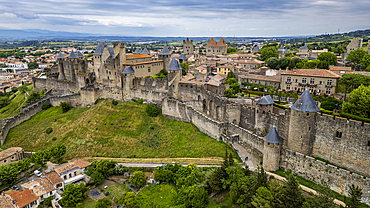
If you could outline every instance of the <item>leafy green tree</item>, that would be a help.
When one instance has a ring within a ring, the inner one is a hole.
[[[345,85],[345,99],[346,97],[347,91],[351,92],[352,90],[356,88],[362,84],[365,86],[366,86],[370,85],[370,77],[363,75],[359,74],[347,73],[345,74],[343,74],[341,78],[339,80],[339,84]]]
[[[364,55],[361,61],[361,65],[366,68],[369,66],[370,66],[370,54],[365,54],[367,55]]]
[[[144,186],[146,179],[145,174],[141,171],[135,171],[131,177],[130,178],[130,182],[133,186],[137,187],[141,187]]]
[[[285,70],[289,65],[290,59],[286,57],[283,57],[279,59],[279,63],[280,69]]]
[[[361,62],[363,58],[367,53],[367,52],[361,49],[356,49],[358,50],[351,51],[347,56],[346,61],[349,61],[357,64],[361,63]]]
[[[46,110],[52,107],[51,103],[49,102],[47,102],[42,105],[42,110]]]
[[[295,68],[295,63],[293,59],[290,59],[289,63],[288,68],[291,69]]]
[[[342,102],[336,99],[332,96],[329,97],[322,102],[321,103],[320,107],[326,110],[330,110],[330,111],[334,110],[337,106],[337,105],[342,104]]]
[[[43,204],[47,206],[48,207],[52,205],[51,202],[53,200],[53,196],[51,196],[47,198],[46,197]]]
[[[230,84],[230,85],[238,82],[236,80],[235,78],[227,78],[229,79],[225,80],[225,84]]]
[[[278,58],[274,57],[270,57],[267,61],[268,66],[273,69],[277,69],[278,65],[279,65],[279,61]]]
[[[294,208],[301,207],[304,201],[305,201],[303,197],[301,187],[300,189],[299,184],[295,177],[292,174],[288,176],[288,179],[286,183],[285,181],[283,195],[282,200],[286,207],[287,208]]]
[[[302,69],[304,66],[305,65],[301,62],[300,62],[296,64],[296,68]]]
[[[227,53],[236,53],[237,51],[237,49],[233,47],[228,47],[227,49]]]
[[[4,52],[0,52],[0,58],[6,58],[7,56],[8,55]]]
[[[321,53],[318,57],[317,60],[321,61],[325,61],[326,62],[330,65],[335,65],[337,63],[337,59],[336,55],[330,52],[323,52],[325,53]]]
[[[261,50],[262,58],[265,61],[267,61],[269,58],[274,57],[278,58],[279,57],[279,53],[276,47],[274,46],[270,46],[272,47],[266,47]]]
[[[361,206],[361,200],[362,194],[363,194],[361,189],[357,186],[354,186],[353,183],[350,187],[349,194],[350,197],[345,201],[346,205],[347,208],[360,208]]]
[[[120,205],[121,204],[123,204],[126,206],[124,207],[130,208],[134,208],[139,207],[139,204],[136,198],[135,197],[135,193],[133,192],[127,192],[121,196],[119,200]]]
[[[84,208],[84,205],[81,203],[77,203],[76,206],[76,208]]]
[[[181,205],[186,208],[201,208],[206,207],[206,206],[209,202],[208,192],[204,189],[199,187],[193,186],[188,186],[178,190],[178,193],[177,204]]]
[[[27,90],[27,86],[23,85],[18,88],[18,89],[21,93],[25,93]]]
[[[311,208],[310,203],[306,201],[305,201],[302,206],[302,208]]]
[[[234,94],[236,94],[240,92],[240,84],[236,82],[236,83],[231,84],[230,87],[232,89]]]
[[[19,169],[16,163],[10,163],[6,165],[1,165],[0,168],[0,181],[4,184],[8,186],[10,186],[14,185],[19,174]]]
[[[101,159],[103,160],[94,161],[88,168],[88,174],[90,175],[94,173],[96,171],[104,175],[104,177],[107,177],[115,173],[115,169],[117,164],[117,162],[112,161],[105,159]]]
[[[166,182],[169,183],[174,182],[174,178],[173,173],[171,170],[165,169],[164,170],[162,166],[160,166],[156,168],[154,172],[154,177],[156,181],[162,183],[162,182]]]
[[[315,69],[317,65],[316,61],[307,61],[304,65],[303,69],[304,68],[309,69]]]
[[[231,166],[235,165],[234,159],[232,154],[230,151],[228,159],[229,163],[229,166]]]
[[[148,116],[153,117],[155,117],[161,114],[161,109],[156,106],[157,105],[152,104],[148,104],[148,106],[147,104],[145,110],[148,115]]]
[[[352,91],[349,96],[350,99],[349,102],[344,102],[343,105],[343,109],[342,107],[343,112],[348,113],[362,117],[366,118],[370,118],[370,107],[369,109],[370,103],[370,86],[366,86],[362,85],[360,87]]]
[[[60,102],[60,107],[62,108],[62,112],[64,113],[68,112],[71,108],[70,104],[67,102]]]
[[[6,97],[1,97],[0,100],[0,108],[2,108],[10,104],[10,102],[9,98],[5,96]]]
[[[19,169],[23,172],[29,170],[30,168],[30,163],[31,163],[30,159],[26,158],[17,162],[18,168]]]
[[[255,189],[255,190],[262,186],[264,187],[268,187],[268,180],[267,175],[263,168],[264,167],[258,166],[256,173],[257,172],[256,178]]]
[[[104,197],[105,198],[98,199],[95,204],[95,208],[109,208],[111,205],[112,207],[112,203],[108,198]]]
[[[233,89],[232,88],[228,88],[224,90],[224,95],[227,97],[231,97],[233,94]]]
[[[227,168],[226,167],[227,177],[224,178],[226,179],[222,179],[223,184],[223,188],[225,189],[230,188],[230,196],[233,203],[240,204],[250,203],[250,201],[255,192],[253,188],[253,182],[254,184],[253,178],[245,176],[245,172],[243,169],[240,165],[235,165],[237,166],[231,166]]]
[[[234,78],[233,73],[234,72],[230,70],[227,75],[226,80],[231,79],[229,78]]]
[[[328,62],[324,61],[320,61],[317,66],[317,68],[322,69],[329,69],[329,65]]]
[[[30,92],[26,102],[29,103],[30,103],[37,100],[38,99],[40,99],[41,95],[40,97],[40,93],[33,91],[31,92]]]
[[[88,189],[85,185],[86,184],[82,183],[78,185],[71,183],[66,186],[62,195],[61,205],[66,206],[74,206],[79,202],[86,198],[86,193]]]
[[[356,64],[354,68],[355,71],[362,71],[362,65],[360,64]]]
[[[104,175],[97,171],[93,172],[90,176],[95,186],[97,186],[103,183],[106,178],[105,179]]]
[[[344,48],[343,47],[339,45],[339,47],[338,45],[335,51],[336,53],[343,54],[344,52]]]
[[[38,63],[36,62],[31,62],[29,63],[28,64],[28,69],[33,70],[33,69],[37,69],[38,67]]]
[[[259,187],[257,190],[256,194],[257,195],[253,196],[252,205],[257,208],[271,208],[270,202],[274,199],[273,198],[271,192],[265,187]]]

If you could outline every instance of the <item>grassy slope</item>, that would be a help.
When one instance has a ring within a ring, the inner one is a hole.
[[[165,185],[161,184],[163,185],[149,185],[146,187],[141,191],[139,193],[137,197],[138,202],[141,204],[141,207],[148,208],[154,207],[154,205],[157,207],[168,207],[175,206],[176,204],[176,190],[174,186],[170,185]]]
[[[21,107],[22,106],[26,105],[24,92],[22,93],[18,91],[13,95],[10,98],[10,99],[15,96],[16,97],[12,100],[11,100],[10,104],[0,109],[0,119],[4,119],[7,118],[12,117],[20,113]],[[28,91],[29,91],[33,89],[33,85],[29,85],[28,87],[27,85]]]
[[[66,113],[62,113],[61,107],[53,107],[37,114],[30,119],[10,130],[5,143],[2,148],[8,148],[12,146],[18,146],[22,147],[27,151],[38,151],[61,142],[67,146],[67,158],[90,156],[113,157],[118,157],[163,158],[169,157],[173,158],[186,157],[200,158],[205,157],[224,157],[225,144],[217,141],[198,130],[193,124],[175,120],[168,119],[160,116],[154,118],[148,117],[145,111],[145,104],[140,105],[132,102],[119,102],[118,106],[113,106],[109,100],[103,100],[98,104],[91,108],[75,108]],[[46,128],[53,127],[53,132],[49,135],[45,133]],[[56,136],[56,140],[51,139]],[[235,154],[233,158],[237,158]]]

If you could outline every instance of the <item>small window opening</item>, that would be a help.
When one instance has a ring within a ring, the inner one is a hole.
[[[338,138],[342,138],[342,132],[336,131],[336,137]]]
[[[367,146],[369,146],[370,148],[370,141],[369,139]]]

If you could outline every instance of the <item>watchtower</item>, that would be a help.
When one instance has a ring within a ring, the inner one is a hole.
[[[178,89],[179,81],[181,80],[182,70],[182,69],[178,61],[173,57],[171,60],[171,62],[167,70],[168,70],[168,76],[167,74],[168,82],[168,93],[169,97],[178,98]]]
[[[165,44],[161,52],[158,53],[158,57],[161,61],[162,59],[164,63],[163,65],[164,69],[167,69],[169,67],[171,59],[171,54],[166,44]]]
[[[58,70],[59,74],[58,76],[58,80],[63,80],[65,79],[65,75],[63,65],[63,60],[64,62],[66,57],[60,52],[57,58],[58,62]]]
[[[289,127],[288,142],[288,147],[292,150],[309,156],[312,152],[315,135],[315,126],[317,114],[320,110],[313,99],[308,90],[305,90],[301,96],[296,101],[291,108],[290,121]]]
[[[262,133],[264,131],[267,131],[266,127],[266,123],[265,121],[267,114],[273,110],[273,105],[274,101],[272,99],[270,95],[266,95],[268,96],[264,96],[257,102],[256,107],[255,125],[255,129],[256,129],[258,133]],[[265,132],[266,135],[267,132]]]
[[[276,129],[274,125],[265,138],[264,144],[263,161],[263,168],[267,171],[274,171],[279,169],[280,155],[281,144],[283,140],[278,134]]]
[[[126,66],[121,75],[121,81],[122,85],[121,87],[125,90],[130,90],[128,89],[133,88],[135,75],[134,76],[135,71],[133,70],[131,66]]]
[[[186,40],[183,40],[183,52],[184,54],[189,55],[194,54],[194,51],[193,40],[190,40],[190,42],[188,37]]]

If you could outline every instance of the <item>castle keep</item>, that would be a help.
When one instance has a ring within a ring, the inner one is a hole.
[[[125,44],[117,43],[110,47],[101,42],[95,52],[92,61],[83,60],[78,53],[65,58],[61,53],[58,57],[58,73],[49,73],[47,79],[33,78],[34,90],[40,91],[44,89],[49,90],[44,98],[23,107],[20,116],[1,121],[2,128],[0,139],[3,142],[9,129],[41,110],[42,103],[50,100],[54,106],[62,101],[66,101],[77,107],[82,107],[94,105],[95,101],[100,98],[129,101],[133,99],[143,98],[145,102],[156,103],[162,110],[163,115],[169,118],[191,122],[203,132],[216,139],[227,138],[233,143],[237,143],[253,156],[254,160],[262,164],[267,171],[272,171],[282,167],[295,173],[305,178],[319,183],[321,179],[326,180],[332,189],[342,194],[347,194],[351,184],[357,185],[363,189],[363,202],[370,204],[370,147],[369,124],[322,114],[307,90],[296,100],[291,108],[283,109],[272,106],[274,102],[270,96],[265,96],[259,99],[241,98],[228,99],[222,95],[226,85],[215,86],[206,82],[182,81],[181,67],[177,59],[171,58],[171,54],[166,45],[158,55],[158,60],[152,59],[148,52],[140,49],[133,54],[126,54]],[[163,69],[168,69],[167,78],[159,79],[145,78],[156,74]],[[334,166],[315,159],[315,157],[321,158],[346,169],[340,169]]]

